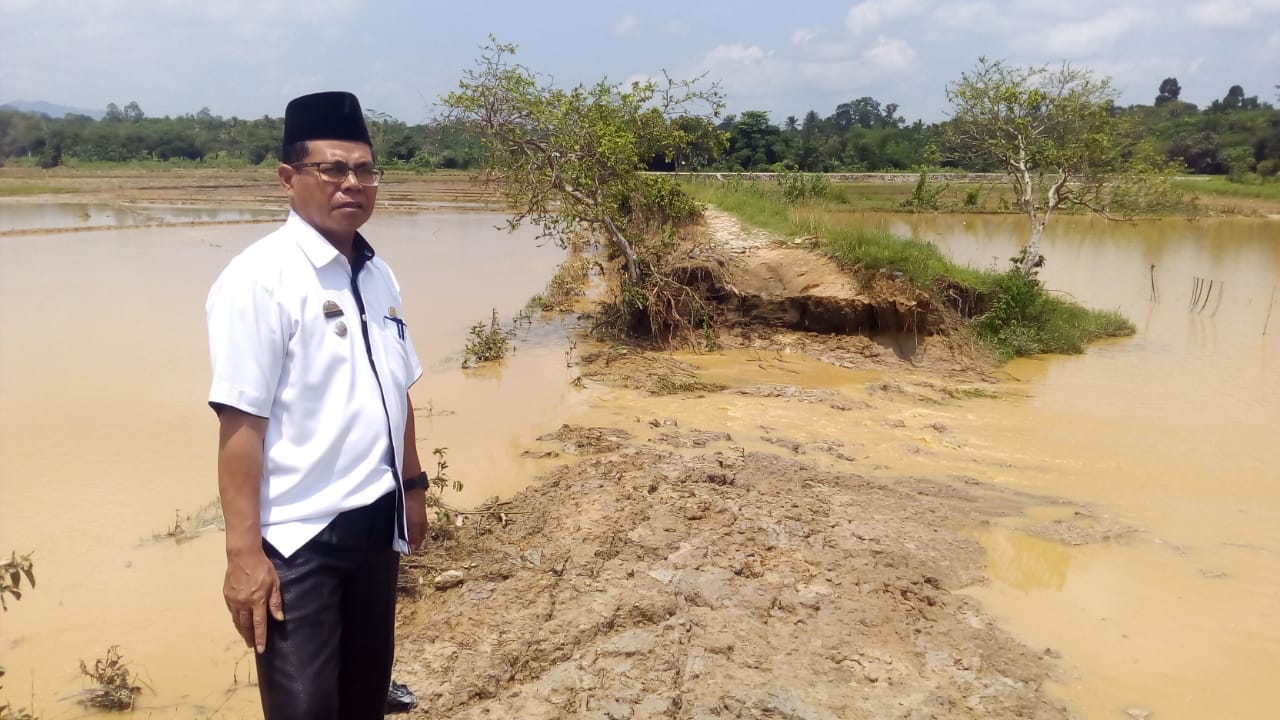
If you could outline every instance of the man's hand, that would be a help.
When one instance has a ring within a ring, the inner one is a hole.
[[[412,551],[418,551],[422,546],[425,539],[427,526],[426,493],[425,488],[405,491],[406,513],[409,546]]]
[[[265,651],[267,639],[267,612],[278,621],[284,620],[279,578],[273,565],[260,548],[229,555],[224,583],[224,598],[234,624],[247,646],[254,647],[259,655]]]

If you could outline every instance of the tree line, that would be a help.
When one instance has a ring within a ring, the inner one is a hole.
[[[936,123],[906,122],[898,105],[864,96],[841,103],[825,116],[813,110],[775,122],[765,110],[749,110],[723,117],[717,125],[691,124],[682,129],[694,136],[676,157],[657,155],[647,163],[654,170],[854,172],[903,171],[940,166],[975,171],[1000,170],[965,156],[949,143],[947,130],[954,120]],[[121,107],[111,103],[101,119],[73,113],[60,118],[13,110],[0,110],[0,160],[54,167],[69,162],[184,161],[215,165],[275,163],[283,119],[266,116],[257,119],[223,118],[203,108],[197,113],[171,117],[148,117],[136,101]],[[1280,174],[1280,110],[1233,84],[1222,98],[1203,108],[1181,100],[1181,85],[1172,77],[1161,82],[1151,105],[1112,106],[1109,111],[1153,142],[1168,160],[1182,163],[1190,173],[1269,178]],[[476,169],[486,162],[480,135],[463,119],[448,119],[412,125],[371,109],[368,123],[382,164],[417,169]]]

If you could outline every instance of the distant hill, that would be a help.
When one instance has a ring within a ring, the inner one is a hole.
[[[47,115],[53,118],[61,118],[67,114],[79,114],[86,115],[95,119],[101,119],[105,113],[104,109],[94,110],[61,105],[44,101],[31,101],[17,100],[0,105],[0,109],[37,113]]]

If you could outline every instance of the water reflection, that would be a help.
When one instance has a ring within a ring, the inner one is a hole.
[[[1010,529],[990,527],[972,534],[984,548],[987,555],[988,574],[994,579],[1023,592],[1036,590],[1061,591],[1065,586],[1072,559],[1069,549],[1065,546]]]
[[[0,203],[0,232],[14,232],[34,230],[104,228],[155,225],[166,223],[191,223],[238,222],[269,219],[279,217],[281,213],[278,209],[227,208],[96,204],[69,203],[65,204],[24,204]]]

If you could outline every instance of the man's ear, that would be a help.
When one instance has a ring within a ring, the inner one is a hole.
[[[278,167],[278,175],[281,187],[287,194],[291,194],[293,181],[297,174],[296,170],[287,164],[281,163]]]

